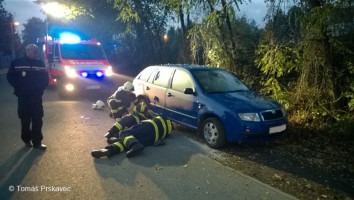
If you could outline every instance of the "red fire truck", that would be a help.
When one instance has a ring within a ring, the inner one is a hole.
[[[95,40],[81,40],[78,36],[67,33],[62,33],[59,39],[53,39],[49,36],[37,39],[38,46],[42,49],[43,54],[42,55],[47,67],[50,79],[50,85],[56,85],[59,96],[64,97],[86,90],[110,90],[114,83],[111,77],[113,74],[112,68],[100,43]]]

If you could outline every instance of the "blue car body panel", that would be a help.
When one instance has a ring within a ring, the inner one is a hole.
[[[155,114],[163,114],[167,116],[172,120],[183,125],[196,129],[199,127],[202,120],[208,117],[215,117],[219,119],[223,125],[226,135],[227,142],[242,142],[251,139],[266,137],[270,136],[270,128],[288,124],[287,115],[283,110],[280,104],[263,95],[251,90],[238,91],[221,93],[208,93],[204,91],[201,85],[197,80],[193,73],[194,70],[222,70],[211,67],[188,65],[169,65],[167,66],[152,66],[158,68],[168,67],[178,69],[182,69],[188,73],[192,78],[194,82],[194,94],[185,94],[182,92],[171,89],[171,81],[164,92],[150,93],[144,89],[149,86],[150,92],[154,86],[158,90],[164,90],[159,86],[155,86],[151,83],[139,80],[140,73],[133,82],[137,96],[145,98],[149,105],[149,107]],[[260,117],[260,121],[245,121],[240,118],[238,113],[257,113]]]

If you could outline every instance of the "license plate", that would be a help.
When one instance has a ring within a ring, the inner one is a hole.
[[[281,132],[285,130],[286,130],[286,125],[285,124],[283,125],[272,127],[269,128],[269,134],[271,134]]]
[[[87,86],[86,89],[100,89],[100,86],[98,85],[90,85],[92,86]]]

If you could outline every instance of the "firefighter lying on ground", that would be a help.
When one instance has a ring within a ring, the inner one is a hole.
[[[115,93],[110,96],[107,100],[107,104],[111,110],[110,116],[113,117],[117,121],[124,115],[129,113],[128,110],[132,103],[136,103],[136,97],[134,93],[132,92],[134,88],[131,82],[127,81],[124,85],[119,87]]]
[[[112,126],[112,127],[105,135],[106,138],[109,139],[112,137],[114,137],[118,138],[121,131],[126,128],[129,128],[139,123],[140,123],[140,121],[152,118],[152,115],[149,114],[146,104],[144,102],[140,102],[139,104],[135,106],[132,113],[130,114],[125,115]]]
[[[93,157],[98,158],[105,156],[108,156],[120,153],[120,152],[127,151],[126,155],[128,158],[136,155],[142,151],[145,146],[155,145],[159,145],[164,144],[163,139],[171,134],[173,129],[172,124],[170,120],[162,116],[154,117],[156,118],[141,121],[140,123],[128,129],[121,130],[118,140],[102,149],[92,151],[91,154]]]

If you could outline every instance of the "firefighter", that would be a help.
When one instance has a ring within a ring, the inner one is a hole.
[[[134,87],[131,82],[127,81],[124,85],[119,87],[116,92],[107,99],[107,103],[109,106],[111,110],[110,116],[114,118],[117,121],[125,114],[129,113],[128,109],[131,105],[132,102],[136,103],[136,97],[134,93],[133,94]]]
[[[38,59],[38,55],[39,51],[37,46],[34,44],[30,44],[26,46],[26,53],[25,57],[16,59],[12,62],[7,74],[7,80],[14,89],[14,93],[18,98],[18,116],[21,121],[21,138],[26,146],[40,149],[45,151],[46,146],[40,142],[43,140],[42,130],[43,120],[42,122],[43,113],[42,96],[44,91],[48,85],[49,81],[48,73],[47,73],[45,65],[42,61]]]
[[[141,122],[139,121],[145,120],[149,118],[152,118],[148,111],[146,104],[144,102],[140,102],[139,104],[134,107],[132,114],[128,114],[123,116],[120,120],[115,123],[112,127],[105,135],[106,138],[108,138],[108,140],[112,137],[119,137],[119,134],[123,129],[132,127],[133,126],[139,123]]]
[[[120,132],[119,140],[114,143],[107,146],[103,149],[95,150],[91,152],[91,155],[96,158],[117,154],[120,152],[127,151],[126,155],[128,158],[136,155],[141,152],[144,148],[146,146],[164,144],[163,139],[171,134],[173,129],[171,121],[162,116],[158,116],[148,120],[144,120],[140,123],[128,129],[125,129]]]

